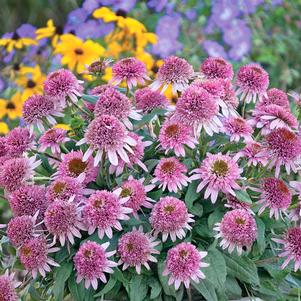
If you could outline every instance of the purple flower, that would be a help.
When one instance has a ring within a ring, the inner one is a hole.
[[[246,14],[250,14],[255,13],[257,8],[259,5],[264,3],[264,0],[242,0],[240,4],[240,8],[243,13]]]
[[[75,29],[76,36],[77,36],[83,39],[88,39],[88,38],[92,39],[96,39],[108,34],[109,33],[114,29],[114,24],[112,23],[104,23],[103,21],[89,20],[88,21],[84,23],[80,26]]]
[[[227,58],[227,54],[223,46],[216,42],[216,41],[207,40],[203,42],[202,45],[204,49],[209,56],[216,57],[220,57]]]
[[[196,10],[192,9],[188,9],[185,13],[185,17],[186,16],[188,20],[192,20],[196,19],[197,15],[197,14]]]
[[[232,47],[228,53],[230,58],[235,61],[237,61],[239,60],[250,52],[251,48],[251,41],[249,40],[243,40],[241,41]]]
[[[136,3],[136,0],[102,0],[101,3],[104,6],[112,6],[114,10],[122,10],[127,12],[131,11],[134,7]]]
[[[35,39],[35,34],[36,28],[30,24],[22,24],[16,31],[19,36],[22,37],[26,37],[30,38]]]
[[[248,41],[246,40],[251,41],[251,37],[252,33],[250,29],[247,25],[245,21],[240,19],[235,19],[225,28],[224,29],[223,40],[229,45],[235,45],[239,44],[241,40]]]
[[[81,8],[77,8],[69,13],[68,18],[67,24],[75,26],[80,25],[85,22],[88,16],[88,14],[85,10]]]
[[[229,23],[235,18],[239,15],[239,8],[237,4],[230,0],[221,0],[215,2],[212,7],[212,18],[217,26],[221,28],[228,26]]]
[[[2,92],[3,91],[5,87],[5,83],[3,79],[0,77],[0,92]]]
[[[101,1],[97,0],[85,0],[83,3],[82,7],[86,12],[90,14],[96,9],[101,6]]]
[[[157,12],[159,12],[163,10],[168,4],[168,0],[151,0],[147,2],[147,6],[150,8],[154,9]]]

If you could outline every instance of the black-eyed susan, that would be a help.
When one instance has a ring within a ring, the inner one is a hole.
[[[26,37],[22,37],[16,32],[15,32],[10,35],[8,35],[0,39],[0,46],[1,46],[5,47],[8,52],[10,52],[14,49],[21,49],[27,46],[33,45],[37,45],[37,41],[34,40],[34,39]]]
[[[37,40],[39,40],[45,38],[52,38],[52,46],[55,47],[60,37],[63,33],[63,28],[60,26],[54,26],[54,23],[52,19],[49,19],[47,22],[46,27],[40,28],[36,30]]]
[[[34,67],[22,66],[19,71],[19,75],[16,80],[17,85],[18,85],[23,88],[22,99],[25,100],[30,96],[34,94],[42,94],[43,92],[43,84],[46,78],[46,77],[42,72],[39,66],[37,65]]]
[[[83,72],[86,68],[86,66],[90,64],[99,59],[99,57],[103,55],[105,50],[102,46],[96,43],[91,40],[84,41],[81,39],[71,34],[65,34],[61,36],[61,41],[55,48],[55,54],[62,54],[62,61],[61,61],[63,65],[67,65],[69,69],[74,70],[78,73]]]
[[[14,119],[18,118],[22,116],[22,107],[23,103],[21,93],[18,92],[14,94],[10,100],[0,99],[0,118],[2,118],[7,115],[9,119]]]
[[[7,124],[4,122],[0,122],[0,136],[4,136],[5,135],[9,132],[9,128]]]

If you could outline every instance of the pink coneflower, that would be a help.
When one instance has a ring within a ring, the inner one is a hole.
[[[48,201],[46,199],[46,190],[44,186],[38,185],[25,185],[20,187],[13,192],[11,194],[9,198],[9,203],[14,215],[14,216],[18,216],[27,215],[34,216],[38,210],[39,212],[39,217],[43,216],[44,213],[48,205]]]
[[[0,157],[2,157],[6,155],[8,151],[6,144],[6,137],[0,137]]]
[[[190,177],[190,179],[193,180],[201,179],[201,181],[197,188],[197,192],[200,192],[207,185],[204,196],[205,200],[211,196],[212,203],[216,202],[218,195],[220,191],[226,194],[230,193],[235,197],[235,193],[233,189],[240,189],[240,187],[237,183],[243,170],[239,168],[238,164],[228,155],[216,154],[212,154],[208,153],[206,158],[203,161],[200,167],[191,171],[196,174]]]
[[[181,283],[184,283],[185,287],[189,288],[191,279],[192,280],[197,283],[199,282],[199,279],[205,279],[205,275],[200,269],[204,267],[208,267],[210,265],[204,262],[203,263],[203,258],[207,256],[207,252],[198,251],[196,247],[192,244],[188,242],[182,242],[169,250],[167,254],[166,263],[163,273],[163,277],[171,274],[167,284],[171,285],[174,283],[176,291],[180,287]]]
[[[6,137],[6,149],[9,153],[10,155],[15,157],[22,156],[23,153],[28,150],[34,147],[34,138],[26,128],[25,128],[18,127],[11,130]]]
[[[295,117],[289,110],[284,108],[277,105],[270,105],[262,106],[254,110],[252,124],[256,125],[256,127],[261,128],[261,133],[264,135],[268,134],[271,130],[279,128],[286,128],[290,130],[296,130],[298,126],[298,121]]]
[[[186,166],[179,161],[179,160],[174,157],[168,158],[162,158],[159,162],[154,172],[154,179],[152,179],[152,183],[156,183],[159,182],[159,188],[162,187],[163,191],[167,188],[169,192],[175,192],[182,189],[182,186],[187,186],[190,181],[188,177],[184,174],[187,170]]]
[[[71,71],[64,69],[60,69],[49,73],[44,83],[44,90],[45,94],[50,96],[54,98],[60,104],[65,105],[66,101],[66,97],[69,97],[71,101],[76,103],[78,101],[77,97],[81,96],[83,89],[82,85],[82,81],[77,80],[77,79]]]
[[[72,178],[74,177],[63,176],[59,176],[48,186],[47,191],[47,199],[51,202],[53,202],[57,200],[67,201],[71,198],[78,202],[79,201],[83,198],[83,193],[84,195],[86,191],[83,187],[83,185],[80,181],[83,179]]]
[[[252,189],[261,193],[260,200],[256,203],[262,205],[258,212],[259,215],[262,214],[265,209],[267,208],[271,209],[269,215],[271,219],[274,215],[276,220],[278,220],[281,213],[286,211],[291,203],[292,195],[284,181],[274,178],[266,178],[261,181],[260,189]]]
[[[15,248],[19,247],[34,236],[34,227],[36,223],[37,214],[33,215],[35,216],[24,215],[15,217],[10,220],[7,226],[7,237],[9,238],[10,242]]]
[[[279,178],[280,170],[281,166],[284,165],[286,170],[287,174],[291,174],[290,173],[291,168],[296,174],[300,162],[301,150],[301,140],[299,136],[285,128],[280,128],[274,130],[269,134],[265,137],[267,148],[268,153],[269,151],[269,157],[271,161],[269,165],[269,169],[275,167],[275,176]]]
[[[58,170],[58,176],[66,176],[75,178],[79,178],[81,183],[86,184],[90,182],[95,181],[98,173],[98,168],[93,166],[93,158],[89,157],[87,161],[83,161],[83,151],[71,151],[70,153],[62,155],[62,161],[59,165]]]
[[[66,241],[74,244],[74,237],[82,238],[78,229],[84,229],[84,226],[82,225],[80,216],[79,209],[72,201],[72,198],[69,202],[58,200],[49,205],[45,213],[44,218],[44,222],[46,226],[48,231],[54,236],[54,243],[58,239],[61,245],[64,246]]]
[[[36,278],[39,272],[43,277],[46,277],[46,273],[51,271],[50,265],[54,266],[58,266],[60,265],[48,256],[49,253],[53,253],[59,251],[59,248],[53,248],[49,245],[47,245],[47,240],[43,237],[34,237],[29,240],[23,244],[19,250],[19,255],[21,263],[27,271],[31,272],[34,279]]]
[[[232,86],[231,82],[224,80],[222,83],[224,88],[224,92],[221,96],[221,100],[223,100],[219,103],[221,107],[222,113],[225,117],[233,116],[237,116],[238,114],[236,110],[239,104],[239,102],[237,98],[234,90]]]
[[[157,259],[151,254],[159,254],[160,252],[154,248],[161,242],[155,240],[155,238],[150,235],[143,233],[142,227],[139,227],[139,229],[134,228],[131,232],[126,233],[119,238],[118,245],[118,254],[120,257],[118,264],[123,264],[122,271],[130,267],[135,267],[137,273],[140,274],[141,272],[141,266],[145,266],[150,271],[150,267],[147,261],[157,262]]]
[[[228,208],[235,209],[243,209],[248,211],[249,213],[254,214],[252,210],[251,209],[251,204],[246,202],[241,201],[234,196],[230,194],[229,194],[227,195],[226,196],[226,204],[224,206]]]
[[[53,154],[58,154],[61,152],[60,149],[60,144],[64,144],[66,142],[70,141],[70,138],[67,137],[67,131],[63,129],[59,128],[51,128],[42,134],[39,140],[40,148],[39,146],[39,151],[41,152],[45,152],[47,148],[51,148],[50,149]]]
[[[150,112],[155,109],[159,108],[163,109],[168,107],[169,104],[167,99],[164,94],[163,94],[158,91],[154,91],[149,88],[150,87],[146,87],[136,91],[135,94],[136,106],[138,110],[142,110],[144,112]]]
[[[150,222],[154,231],[154,235],[156,236],[160,233],[162,233],[162,242],[166,241],[169,235],[170,235],[172,241],[176,241],[177,237],[180,239],[184,238],[186,235],[184,229],[191,230],[192,228],[188,223],[194,222],[193,215],[188,213],[188,211],[184,202],[174,197],[163,197],[154,206],[151,213]]]
[[[193,82],[192,82],[191,86],[196,86],[194,87],[202,88],[212,95],[216,100],[220,100],[221,98],[224,94],[224,81],[220,79],[211,79],[209,80],[196,80]]]
[[[299,107],[301,106],[301,97],[300,93],[298,93],[294,91],[291,91],[287,94],[292,97],[295,104]]]
[[[218,232],[215,237],[217,238],[221,238],[220,246],[224,249],[228,248],[229,253],[232,253],[236,247],[238,255],[240,255],[245,247],[249,252],[255,240],[256,240],[257,234],[257,229],[256,222],[254,218],[247,210],[241,209],[236,209],[226,213],[220,223],[216,223],[214,230]]]
[[[300,227],[301,217],[301,205],[300,200],[296,207],[290,210],[288,217],[291,221],[296,222]]]
[[[225,119],[223,123],[223,131],[230,137],[230,141],[233,142],[239,142],[240,138],[243,138],[245,142],[250,142],[252,139],[252,135],[253,131],[252,127],[248,124],[246,120],[240,117],[231,117],[226,119]]]
[[[301,182],[297,181],[290,181],[289,184],[294,190],[294,194],[298,194],[298,199],[301,199]]]
[[[108,282],[104,273],[113,273],[112,267],[116,267],[118,264],[108,259],[110,257],[116,253],[116,251],[112,251],[108,252],[106,250],[109,246],[109,241],[101,245],[91,241],[87,241],[81,245],[78,251],[74,257],[74,262],[75,268],[77,273],[76,282],[79,283],[83,280],[85,281],[85,286],[88,290],[91,284],[95,291],[98,286],[98,278],[104,283]]]
[[[283,244],[283,252],[278,255],[280,257],[286,257],[286,258],[281,267],[283,270],[292,260],[294,263],[294,271],[297,272],[297,270],[301,268],[301,229],[300,227],[297,227],[293,228],[289,228],[285,234],[284,234],[282,239],[275,238],[271,239],[280,244]]]
[[[24,102],[22,111],[22,115],[24,120],[27,125],[28,123],[30,130],[31,135],[34,130],[34,126],[37,126],[40,132],[44,132],[45,130],[43,123],[44,120],[47,120],[51,125],[55,125],[56,121],[53,116],[61,117],[65,116],[56,109],[54,104],[53,99],[47,96],[39,95],[32,95]]]
[[[218,105],[216,101],[213,96],[204,89],[192,85],[183,92],[176,105],[175,118],[194,128],[194,134],[198,138],[203,127],[208,135],[212,136],[214,132],[218,133],[222,125],[218,117]]]
[[[119,194],[121,198],[129,198],[126,204],[127,207],[132,209],[132,213],[137,219],[138,217],[137,211],[141,209],[141,207],[151,208],[153,207],[152,202],[154,202],[151,198],[147,197],[147,192],[151,191],[151,190],[156,186],[151,184],[144,186],[143,181],[144,183],[144,178],[137,180],[130,176],[129,179],[123,182],[120,188],[116,189],[115,192]]]
[[[123,198],[114,193],[105,190],[101,190],[96,192],[90,196],[85,205],[82,212],[83,220],[88,229],[88,234],[91,235],[97,228],[99,238],[102,239],[105,234],[111,239],[113,235],[112,228],[114,228],[119,231],[121,231],[122,227],[119,220],[128,220],[129,216],[126,214],[132,213],[132,209],[124,206],[129,198],[127,197]]]
[[[133,132],[129,132],[128,135],[131,138],[136,142],[136,145],[131,147],[132,151],[132,153],[130,152],[127,154],[129,159],[129,163],[125,163],[124,161],[120,160],[118,162],[118,166],[110,165],[109,172],[112,173],[116,172],[116,175],[119,176],[123,171],[125,166],[126,166],[133,169],[135,164],[136,165],[140,166],[143,170],[147,172],[148,171],[146,166],[145,165],[142,161],[144,154],[144,150],[146,145],[147,147],[148,142],[143,142],[141,137]]]
[[[35,156],[28,158],[15,158],[6,160],[1,167],[0,174],[0,186],[4,188],[9,192],[11,192],[15,190],[24,184],[27,180],[31,179],[34,173],[34,169],[38,167],[41,163],[41,160],[36,160]]]
[[[275,88],[272,88],[267,91],[267,95],[265,96],[263,96],[262,100],[256,104],[256,108],[259,107],[269,105],[277,105],[285,109],[289,110],[290,107],[288,98],[287,94],[283,91],[279,89]]]
[[[159,69],[157,75],[157,79],[150,85],[150,89],[157,90],[162,87],[161,94],[165,91],[170,84],[174,95],[178,91],[182,92],[188,87],[189,81],[193,78],[194,74],[193,68],[185,59],[174,56],[170,56],[164,60],[163,64]]]
[[[150,80],[150,79],[147,74],[147,70],[145,64],[137,59],[133,57],[129,57],[120,60],[113,65],[112,68],[112,78],[111,83],[115,85],[119,85],[122,81],[125,81],[127,85],[130,89],[137,86],[137,83],[143,85],[145,84],[145,80]]]
[[[124,123],[128,127],[126,128],[132,129],[132,124],[129,119],[130,118],[135,120],[139,120],[143,117],[133,109],[129,99],[123,94],[116,90],[116,89],[112,87],[107,89],[101,94],[95,105],[94,111],[94,115],[97,117],[104,115],[110,115],[115,117]]]
[[[246,103],[252,102],[256,103],[257,98],[262,99],[262,97],[266,95],[266,91],[268,87],[269,83],[269,75],[261,66],[257,64],[252,63],[241,67],[238,71],[236,81],[238,88],[236,92],[240,97],[241,99],[245,99]]]
[[[255,141],[251,141],[247,143],[245,147],[234,156],[234,160],[238,161],[237,160],[242,157],[247,159],[247,166],[251,166],[251,165],[255,166],[260,165],[264,166],[267,164],[268,160],[268,154],[263,148],[261,144]]]
[[[87,161],[92,154],[95,149],[96,155],[94,159],[94,166],[98,165],[102,158],[103,154],[107,155],[109,160],[111,164],[117,166],[120,159],[124,161],[124,162],[129,163],[129,158],[127,152],[134,153],[131,147],[136,145],[136,141],[129,136],[124,126],[116,117],[107,115],[103,115],[93,120],[89,125],[84,138],[79,141],[78,144],[79,145],[86,143],[90,146],[83,156],[83,161]],[[118,155],[120,158],[118,160]]]
[[[216,79],[214,78],[229,80],[230,82],[233,78],[234,73],[233,70],[232,65],[225,60],[221,57],[208,57],[208,58],[204,60],[200,66],[200,71],[206,78],[211,79]]]
[[[8,274],[8,271],[7,271],[2,275],[0,275],[0,300],[7,301],[15,301],[19,300],[18,296],[16,292],[15,288],[22,284],[15,281],[14,280],[14,274]]]
[[[185,157],[185,150],[184,146],[194,149],[198,142],[193,136],[193,132],[191,127],[180,122],[176,120],[171,119],[167,119],[163,124],[160,131],[159,139],[161,147],[165,150],[165,155],[170,151],[174,151],[175,155]]]

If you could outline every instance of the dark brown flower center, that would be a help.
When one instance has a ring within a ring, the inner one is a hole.
[[[63,33],[63,27],[61,26],[57,26],[55,32],[57,35],[62,35]]]
[[[185,258],[188,256],[188,251],[186,250],[181,250],[179,253],[180,257]]]
[[[164,212],[170,214],[174,212],[175,208],[174,206],[170,205],[166,205],[164,208]]]
[[[81,49],[79,48],[77,48],[74,50],[75,54],[79,55],[83,55],[84,53],[85,52]]]
[[[254,66],[256,67],[252,67],[252,70],[259,75],[262,74],[262,70],[258,67]]]
[[[22,255],[27,257],[31,255],[31,248],[24,246],[23,246],[21,250]]]
[[[30,78],[27,82],[27,88],[34,88],[36,85],[36,83],[31,79]]]
[[[90,250],[85,250],[84,252],[84,256],[87,258],[91,258],[93,254],[94,253]]]
[[[165,173],[171,173],[175,171],[175,163],[171,161],[166,161],[168,162],[164,162],[161,167],[161,170]]]
[[[134,247],[133,243],[129,242],[126,246],[128,251],[133,251]]]
[[[128,197],[132,195],[132,192],[131,188],[127,187],[129,188],[123,188],[120,195],[122,198]]]
[[[17,109],[16,108],[16,107],[14,103],[12,102],[8,102],[6,106],[6,109],[11,110]]]
[[[284,182],[280,181],[279,180],[277,187],[280,192],[281,190],[281,192],[286,194],[289,193],[289,189],[287,187]]]
[[[20,37],[18,33],[16,32],[15,31],[12,37],[12,40],[16,40],[20,39]]]
[[[125,10],[119,9],[116,11],[116,16],[118,16],[126,18],[127,14],[127,12]]]
[[[226,162],[222,160],[219,160],[215,161],[212,168],[212,172],[218,176],[220,177],[224,177],[228,173],[229,169],[227,162]]]
[[[77,158],[74,158],[69,162],[68,166],[69,172],[77,176],[78,176],[83,172],[84,172],[87,166],[87,162],[83,162],[81,159]]]
[[[13,65],[13,69],[16,71],[19,71],[20,69],[20,64],[16,63]]]
[[[58,182],[54,185],[53,190],[56,194],[60,194],[65,190],[66,186],[67,185],[63,182]]]
[[[173,124],[169,125],[166,129],[166,135],[171,138],[177,136],[179,133],[179,126],[176,124]]]
[[[242,218],[238,217],[235,219],[236,224],[239,225],[244,225],[246,221]]]
[[[104,201],[100,199],[96,199],[98,200],[94,200],[93,204],[93,208],[94,207],[98,209],[102,208],[104,205]]]

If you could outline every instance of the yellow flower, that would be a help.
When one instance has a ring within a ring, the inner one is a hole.
[[[25,100],[29,97],[34,94],[42,94],[43,92],[43,84],[46,78],[46,77],[41,71],[40,67],[37,65],[34,67],[22,66],[19,72],[19,76],[16,80],[17,84],[24,89],[22,95],[22,99]]]
[[[53,127],[55,128],[59,128],[64,130],[69,131],[71,130],[71,127],[69,125],[65,124],[57,124]]]
[[[178,97],[178,93],[174,94],[172,90],[172,86],[170,85],[169,84],[167,88],[164,92],[164,94],[171,104],[171,105],[175,105],[177,103]]]
[[[56,54],[62,54],[62,64],[67,65],[69,69],[73,70],[76,68],[77,73],[81,73],[86,69],[85,65],[89,65],[93,62],[99,59],[99,57],[103,55],[105,50],[101,45],[90,40],[84,41],[77,37],[71,34],[65,34],[61,36],[61,43],[57,44],[55,51]]]
[[[2,136],[6,135],[9,131],[8,125],[4,122],[0,122],[0,135]]]
[[[47,26],[36,30],[37,40],[39,40],[44,38],[48,38],[52,37],[52,46],[55,47],[57,43],[59,38],[63,33],[63,31],[61,27],[59,26],[55,27],[52,19],[49,19],[47,22]]]
[[[37,45],[37,43],[34,39],[28,38],[23,38],[18,35],[16,31],[11,38],[1,38],[0,41],[0,46],[6,47],[6,49],[9,53],[10,52],[14,49],[21,49],[24,47],[32,45]]]
[[[105,72],[102,78],[104,81],[109,82],[112,78],[112,67],[107,67],[105,70]]]
[[[21,95],[18,91],[17,93],[14,94],[10,100],[0,99],[0,118],[2,118],[7,115],[9,119],[14,119],[22,116],[22,109],[23,103]]]
[[[146,52],[142,51],[137,53],[136,53],[135,57],[139,60],[145,63],[146,66],[148,70],[151,70],[154,64],[154,60],[152,56],[150,56],[152,55]]]

